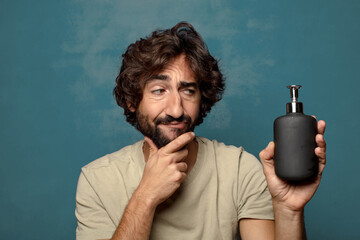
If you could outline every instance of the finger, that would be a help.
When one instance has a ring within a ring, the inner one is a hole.
[[[182,182],[180,183],[184,182],[184,181],[186,178],[187,174],[185,172],[181,172],[181,178],[179,182]]]
[[[274,149],[275,145],[274,142],[271,141],[265,149],[260,152],[259,156],[261,160],[271,160],[273,158],[274,154]]]
[[[320,160],[326,159],[326,143],[323,136],[324,135],[318,134],[316,136],[316,143],[318,147],[315,148],[315,153],[319,159]]]
[[[324,139],[324,136],[320,134],[317,134],[316,137],[316,143],[318,147],[323,148],[326,150],[326,143]]]
[[[259,156],[262,164],[264,173],[267,178],[271,176],[275,175],[274,162],[273,158],[274,154],[274,149],[275,145],[274,142],[270,142],[266,148],[260,152]]]
[[[323,134],[325,130],[326,124],[324,121],[319,121],[318,124],[318,128],[319,134],[316,135],[316,143],[318,147],[316,148],[315,149],[315,153],[319,159],[319,176],[321,177],[322,174],[324,170],[326,163],[326,142],[325,142]]]
[[[322,160],[326,159],[326,152],[324,148],[317,147],[316,149],[315,147],[315,153],[318,158],[320,159],[318,160]]]
[[[182,172],[186,172],[188,167],[186,163],[185,162],[181,162],[177,164],[177,167],[178,171]]]
[[[326,154],[324,150],[324,149],[318,147],[318,148],[315,149],[315,152],[319,159],[319,175],[321,176],[326,164]]]
[[[317,125],[318,131],[318,133],[323,135],[325,131],[326,125],[325,121],[321,120],[319,120]]]
[[[174,159],[176,163],[181,162],[188,156],[188,149],[184,148],[186,149],[182,149],[174,153],[171,154],[177,154],[175,155],[174,155]]]
[[[163,148],[164,153],[171,153],[176,152],[181,149],[186,145],[192,141],[194,139],[195,135],[193,132],[188,132],[181,135],[172,141]]]
[[[156,145],[149,137],[145,136],[144,135],[144,139],[149,146],[149,156],[152,156],[156,151],[157,153],[158,149]]]
[[[317,120],[317,117],[314,115],[311,116]]]

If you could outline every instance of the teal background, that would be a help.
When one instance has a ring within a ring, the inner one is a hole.
[[[221,66],[227,78],[227,90],[223,100],[216,106],[203,124],[195,131],[198,135],[217,139],[228,144],[240,145],[257,156],[272,138],[272,123],[276,117],[285,113],[285,105],[289,98],[289,93],[285,86],[289,84],[303,84],[300,97],[304,104],[305,113],[314,114],[327,122],[328,163],[319,190],[306,208],[306,226],[309,239],[359,239],[360,209],[359,166],[358,153],[360,145],[359,109],[360,39],[360,1],[343,0],[311,1],[304,0],[286,1],[203,1],[165,1],[160,0],[146,1],[94,1],[76,0],[52,1],[0,0],[0,231],[1,239],[75,239],[76,220],[74,215],[76,186],[81,167],[99,157],[142,138],[124,119],[112,96],[114,81],[120,66],[120,56],[131,42],[148,34],[156,28],[167,28],[183,20],[189,21],[202,34],[212,54],[221,60]]]

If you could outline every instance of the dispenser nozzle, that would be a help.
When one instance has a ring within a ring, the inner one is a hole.
[[[297,102],[298,96],[298,90],[303,86],[299,85],[291,85],[286,87],[290,89],[290,96],[292,100],[292,102]]]
[[[298,112],[302,113],[303,111],[303,106],[301,102],[298,102],[298,91],[301,87],[301,85],[291,85],[286,87],[290,89],[290,91],[291,103],[288,103],[287,106],[287,113],[298,113]]]

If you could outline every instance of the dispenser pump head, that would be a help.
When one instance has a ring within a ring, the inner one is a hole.
[[[298,102],[298,91],[301,87],[301,85],[291,85],[286,87],[290,89],[290,93],[291,101],[290,103],[287,103],[287,113],[303,113],[303,104],[300,102]]]

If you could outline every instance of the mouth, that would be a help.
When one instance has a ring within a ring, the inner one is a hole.
[[[174,121],[170,122],[161,124],[165,126],[166,126],[166,127],[178,129],[183,129],[187,126],[187,122],[181,122]]]

